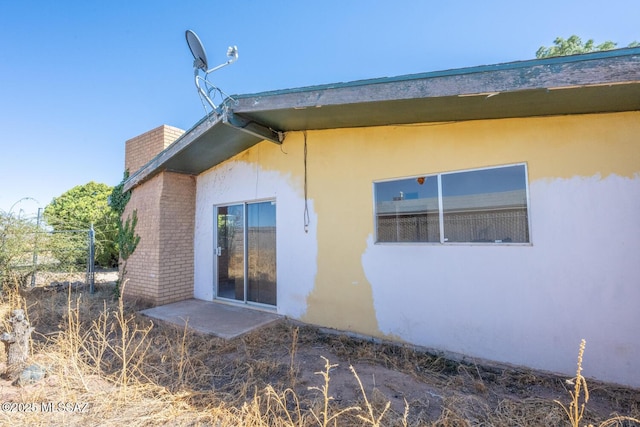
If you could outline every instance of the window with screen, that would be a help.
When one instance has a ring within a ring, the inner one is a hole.
[[[530,243],[529,229],[526,164],[513,165],[421,176],[374,183],[376,241],[380,243],[391,242],[473,243]]]

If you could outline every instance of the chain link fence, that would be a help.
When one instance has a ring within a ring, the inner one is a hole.
[[[63,230],[40,233],[40,239],[35,238],[31,267],[32,274],[30,283],[32,287],[38,284],[46,283],[56,279],[80,279],[84,274],[84,280],[93,294],[95,282],[95,233],[93,227],[86,230]],[[43,238],[44,242],[39,245],[38,241]]]
[[[0,283],[16,282],[22,286],[32,286],[47,285],[58,282],[82,282],[90,287],[90,291],[94,292],[95,280],[95,233],[92,225],[89,229],[65,230],[49,230],[43,227],[39,215],[35,223],[26,219],[5,214],[0,220]]]

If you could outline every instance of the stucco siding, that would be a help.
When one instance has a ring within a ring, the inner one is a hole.
[[[640,249],[640,227],[637,220],[640,209],[640,112],[494,120],[345,129],[288,133],[282,148],[266,141],[197,177],[195,252],[195,296],[204,299],[213,298],[213,205],[257,199],[277,200],[278,289],[278,312],[311,323],[477,357],[574,375],[576,351],[581,338],[588,339],[584,369],[590,377],[640,387],[640,372],[632,368],[640,353],[636,330],[640,320],[640,269],[636,260]],[[527,165],[531,243],[519,245],[418,244],[375,244],[373,183],[377,181],[518,163]],[[306,138],[308,155],[306,172],[311,221],[308,233],[303,232],[304,184],[303,152]]]
[[[214,292],[216,268],[214,250],[214,206],[260,200],[272,200],[276,201],[277,291],[277,312],[295,318],[300,318],[306,310],[306,299],[315,282],[317,257],[316,218],[312,200],[308,204],[311,225],[308,233],[304,232],[304,200],[301,186],[286,173],[265,170],[261,167],[240,159],[236,159],[212,169],[198,176],[196,193],[195,260],[195,283],[194,294],[196,298],[207,300],[214,298]],[[266,144],[254,148],[244,156],[249,157],[272,150],[275,146]],[[297,154],[292,152],[288,154],[293,157]]]
[[[371,236],[362,259],[365,271],[373,289],[375,310],[382,333],[409,342],[446,351],[569,374],[575,369],[575,352],[581,338],[587,339],[589,349],[585,357],[585,368],[590,376],[624,384],[639,385],[640,379],[632,364],[640,355],[640,347],[635,339],[635,325],[640,324],[638,276],[640,269],[637,259],[640,231],[634,223],[640,208],[640,180],[612,175],[605,179],[599,177],[541,180],[531,184],[533,231],[536,243],[531,246],[507,246],[483,247],[464,245],[441,246],[425,245],[375,245]],[[624,194],[637,197],[620,197]]]

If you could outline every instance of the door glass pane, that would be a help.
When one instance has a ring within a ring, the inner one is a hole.
[[[525,243],[529,241],[526,187],[526,170],[524,164],[505,167],[446,174],[442,174],[442,195],[445,241],[457,242]]]
[[[275,201],[247,204],[247,213],[248,223],[247,234],[248,290],[247,301],[276,305],[276,208]]]
[[[244,205],[233,205],[229,206],[218,207],[217,212],[217,250],[218,254],[217,261],[217,281],[218,285],[217,294],[218,297],[226,298],[244,301]]]

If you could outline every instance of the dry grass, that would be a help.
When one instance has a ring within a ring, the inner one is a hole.
[[[35,329],[32,361],[46,367],[49,375],[40,382],[22,387],[1,383],[0,401],[11,402],[0,414],[0,425],[143,426],[183,425],[188,426],[280,426],[297,427],[320,426],[588,426],[639,426],[640,398],[637,391],[590,382],[589,398],[594,407],[586,404],[586,383],[578,370],[579,389],[571,390],[569,407],[556,404],[568,394],[562,379],[533,372],[461,363],[405,347],[328,334],[311,327],[281,322],[269,328],[229,341],[164,324],[155,325],[147,318],[137,315],[137,303],[113,298],[111,285],[97,285],[96,295],[70,290],[64,293],[4,289],[0,312],[3,320],[14,305],[25,308]]]
[[[585,414],[586,406],[589,400],[589,394],[587,382],[584,376],[582,376],[582,364],[584,352],[587,342],[583,339],[580,344],[578,356],[576,377],[572,381],[575,390],[569,392],[571,398],[568,406],[556,401],[563,409],[572,427],[580,427],[580,423]],[[640,424],[640,420],[629,416],[624,416],[616,415],[603,421],[599,425],[600,427],[611,426],[625,425],[629,422]],[[589,424],[588,427],[593,427],[593,424]]]

